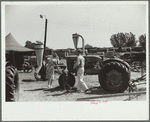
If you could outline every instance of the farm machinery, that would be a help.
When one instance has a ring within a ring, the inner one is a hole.
[[[17,68],[16,68],[13,66],[9,64],[9,62],[6,63],[6,69],[5,71],[6,75],[5,73],[6,77],[6,83],[5,81],[6,85],[5,84],[6,89],[5,89],[6,91],[6,102],[11,102],[20,100],[19,99],[19,77],[18,73]]]
[[[142,76],[146,71],[146,52],[134,52],[130,51],[132,52],[127,52],[123,53],[121,57],[119,57],[129,63],[131,67],[131,71],[136,72],[140,72],[141,71]]]
[[[84,46],[84,39],[81,35],[77,34],[73,34],[73,39],[74,45],[77,51],[77,47],[79,38],[80,36],[82,39],[82,45],[83,55],[85,59],[85,75],[98,75],[98,78],[100,86],[105,90],[109,92],[120,93],[120,92],[124,92],[129,86],[130,89],[133,85],[131,80],[130,79],[131,73],[131,69],[130,65],[126,61],[115,56],[115,55],[114,51],[109,51],[99,54],[101,55],[86,54],[86,52]],[[76,54],[72,55],[68,54],[66,56],[66,66],[63,65],[62,72],[62,74],[60,75],[58,80],[60,87],[65,88],[70,88],[74,86],[75,84],[75,77],[77,73],[77,70],[73,68],[77,58],[77,56]],[[47,78],[40,78],[38,77],[38,73],[41,73],[46,74],[46,70],[42,70],[47,68],[43,66],[43,47],[40,47],[43,45],[38,45],[37,51],[36,52],[37,58],[37,62],[38,66],[35,71],[35,78],[38,80],[42,80]],[[45,76],[43,75],[43,77],[47,77]]]
[[[82,39],[82,45],[83,55],[85,59],[85,75],[98,75],[99,82],[101,87],[105,90],[110,92],[114,92],[117,93],[125,91],[128,88],[130,79],[130,65],[126,62],[125,61],[115,57],[113,51],[109,51],[107,52],[103,55],[97,56],[99,55],[86,55],[85,52],[84,43],[84,39],[81,35],[77,34],[73,34],[73,40],[75,48],[77,49],[78,41],[80,36]],[[67,70],[68,70],[67,74],[65,73],[61,74],[59,78],[59,83],[62,88],[63,86],[64,80],[66,80],[68,85],[72,87],[74,86],[75,82],[76,69],[73,69],[73,67],[76,61],[77,57],[77,55],[68,55],[66,56],[67,66]],[[67,78],[64,78],[64,75],[67,75]]]

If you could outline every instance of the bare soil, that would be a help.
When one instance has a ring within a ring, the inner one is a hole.
[[[85,94],[84,92],[78,93],[77,93],[73,90],[67,93],[62,89],[59,86],[58,80],[59,76],[59,75],[56,74],[55,76],[55,80],[53,82],[53,88],[51,89],[47,89],[47,81],[36,81],[34,77],[34,71],[30,73],[27,73],[19,72],[20,92],[19,90],[19,102],[24,101],[64,101],[77,101],[79,97],[80,98],[92,97],[106,95],[111,94],[111,93],[104,91],[99,84],[98,77],[98,75],[88,75],[84,77],[84,80],[89,88],[91,89],[91,93],[89,94]],[[88,101],[98,100],[99,101],[129,101],[129,96],[123,96],[119,97],[110,97],[94,99],[95,98],[88,99]],[[130,99],[133,101],[145,101],[146,99],[146,94],[145,94],[134,98],[135,99]],[[132,72],[131,75],[131,79],[135,79],[140,77],[141,75],[140,73]],[[143,85],[138,85],[138,91],[146,91],[146,84],[141,84]],[[76,78],[75,90],[77,83],[77,77],[74,78]],[[123,93],[129,93],[129,91],[127,90]],[[134,97],[133,95],[130,97]],[[143,82],[145,82],[144,80]]]

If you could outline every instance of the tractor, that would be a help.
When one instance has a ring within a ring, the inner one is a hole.
[[[82,45],[83,55],[85,59],[85,75],[98,75],[100,86],[105,90],[109,92],[111,92],[118,93],[123,92],[127,89],[129,85],[131,69],[129,64],[123,60],[120,59],[115,57],[113,52],[111,51],[109,51],[102,55],[86,55],[85,53],[84,42],[84,38],[80,35],[76,33],[77,34],[73,34],[73,40],[75,48],[77,49],[77,46],[79,37],[83,38],[82,39]],[[59,84],[63,89],[64,85],[63,86],[64,80],[68,80],[67,81],[67,84],[72,87],[75,85],[75,81],[76,69],[73,69],[73,67],[76,61],[77,57],[77,55],[68,55],[66,56],[67,68],[67,74],[66,72],[60,75],[59,80]],[[64,75],[67,75],[67,77],[68,78],[64,79]],[[66,88],[68,87],[66,84]]]

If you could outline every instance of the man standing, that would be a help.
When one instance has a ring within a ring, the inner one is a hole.
[[[83,80],[84,74],[84,70],[85,60],[83,56],[82,55],[82,50],[79,49],[77,52],[78,52],[78,55],[77,60],[74,66],[75,69],[77,69],[77,74],[78,80],[77,91],[81,92],[80,91],[82,90],[86,92],[84,93],[89,93],[90,92],[87,86]]]

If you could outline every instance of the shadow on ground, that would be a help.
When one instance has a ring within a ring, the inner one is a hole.
[[[114,94],[114,93],[106,91],[100,86],[99,87],[95,86],[97,87],[90,87],[89,90],[90,88],[90,93],[87,94],[91,95],[97,95],[110,94]]]
[[[60,91],[64,91],[62,93],[50,95],[45,95],[48,96],[60,96],[66,94],[72,93],[76,93],[77,89],[78,88],[73,88],[70,90],[63,90],[63,89]]]
[[[40,88],[36,89],[24,90],[25,91],[38,91],[46,89],[44,88]]]
[[[86,94],[92,95],[96,95],[109,94],[114,94],[103,90],[103,88],[99,87],[90,87],[92,88],[88,88],[90,89],[90,93],[88,93]],[[78,89],[74,87],[70,90],[66,90],[68,91],[61,89],[61,91],[65,91],[64,92],[51,95],[45,95],[48,96],[60,96],[66,94],[78,93],[81,94],[76,90]],[[48,90],[51,91],[55,91],[52,89]],[[85,92],[80,92],[83,93]]]
[[[41,91],[39,90],[47,91],[48,93],[48,91],[52,92],[59,91],[63,91],[63,89],[59,86],[58,86],[54,88],[39,88],[35,89],[23,90],[26,91]]]
[[[48,91],[52,92],[59,91],[63,91],[63,89],[59,86],[52,88],[45,88],[44,91]]]
[[[29,79],[24,79],[21,81],[26,82],[37,82],[37,80]]]

